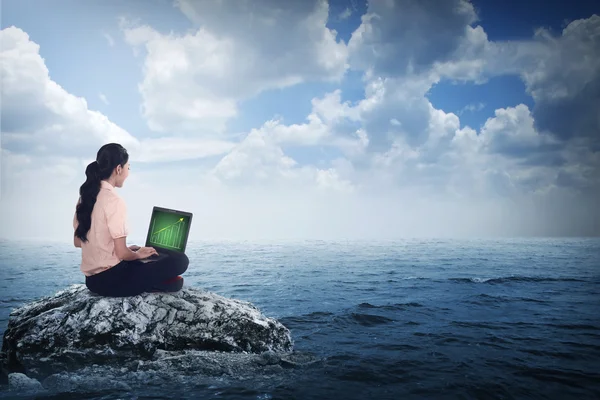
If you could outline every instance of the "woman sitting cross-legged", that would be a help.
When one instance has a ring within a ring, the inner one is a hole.
[[[188,269],[189,261],[185,254],[161,249],[161,253],[165,253],[169,256],[154,262],[144,263],[138,261],[158,253],[153,247],[126,246],[128,231],[126,202],[117,193],[116,188],[122,187],[129,174],[129,157],[125,148],[115,142],[100,147],[96,160],[88,165],[85,172],[88,179],[80,186],[80,197],[77,203],[73,221],[74,233],[74,246],[82,248],[82,258],[80,269],[85,276],[86,285],[90,291],[102,296],[119,297],[133,296],[146,292],[164,291],[175,292],[183,287],[183,279],[180,275]]]

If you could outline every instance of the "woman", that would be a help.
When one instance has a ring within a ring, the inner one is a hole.
[[[125,148],[115,142],[100,147],[96,160],[87,166],[86,171],[87,180],[80,186],[80,196],[73,221],[74,232],[74,246],[82,248],[82,260],[80,269],[86,277],[86,285],[90,291],[102,296],[121,297],[138,295],[144,292],[163,291],[175,292],[183,287],[183,278],[179,275],[187,270],[189,260],[185,254],[161,249],[161,253],[166,253],[170,256],[151,263],[144,263],[137,261],[158,253],[153,247],[126,246],[126,238],[128,234],[127,211],[125,201],[116,193],[116,188],[122,187],[129,174],[128,154]]]

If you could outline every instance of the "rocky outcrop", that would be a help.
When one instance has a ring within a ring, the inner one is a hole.
[[[279,365],[285,367],[287,363],[293,363],[293,342],[289,330],[275,319],[266,317],[252,303],[228,298],[206,291],[186,286],[177,293],[146,293],[135,297],[111,298],[98,296],[89,291],[85,285],[73,285],[64,290],[14,310],[11,314],[2,345],[5,374],[20,373],[41,378],[64,371],[71,371],[97,365],[136,365],[136,369],[146,361],[163,368],[174,360],[180,363],[186,360],[200,370],[205,366],[208,373],[220,374],[227,373],[227,362],[214,360],[236,354],[256,366]],[[202,357],[213,359],[204,362]]]

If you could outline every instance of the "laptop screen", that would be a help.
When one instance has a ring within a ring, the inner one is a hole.
[[[184,252],[186,246],[192,215],[193,214],[174,210],[163,209],[158,207],[154,207],[147,236],[146,246],[155,247],[159,247],[177,251]]]

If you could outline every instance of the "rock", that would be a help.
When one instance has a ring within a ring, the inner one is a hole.
[[[25,305],[11,312],[2,345],[7,371],[26,373],[30,376],[44,376],[95,364],[117,363],[123,361],[122,365],[133,362],[161,359],[159,350],[172,351],[195,350],[247,354],[259,354],[265,352],[290,353],[293,349],[293,342],[289,330],[276,320],[266,317],[250,302],[226,298],[210,292],[186,286],[177,293],[145,293],[139,296],[120,298],[100,297],[89,291],[84,284],[76,284],[53,295]]]
[[[9,373],[7,368],[6,365],[6,355],[4,352],[0,352],[0,385],[7,385],[8,383],[8,377]]]
[[[261,364],[264,363],[264,365],[270,365],[279,363],[281,359],[275,352],[269,351],[268,352],[264,352],[260,361],[259,361]]]
[[[42,385],[38,380],[30,378],[25,375],[21,373],[11,373],[8,377],[9,386],[9,390],[14,391],[18,391],[22,392],[24,391],[31,392],[44,391],[44,387]]]

